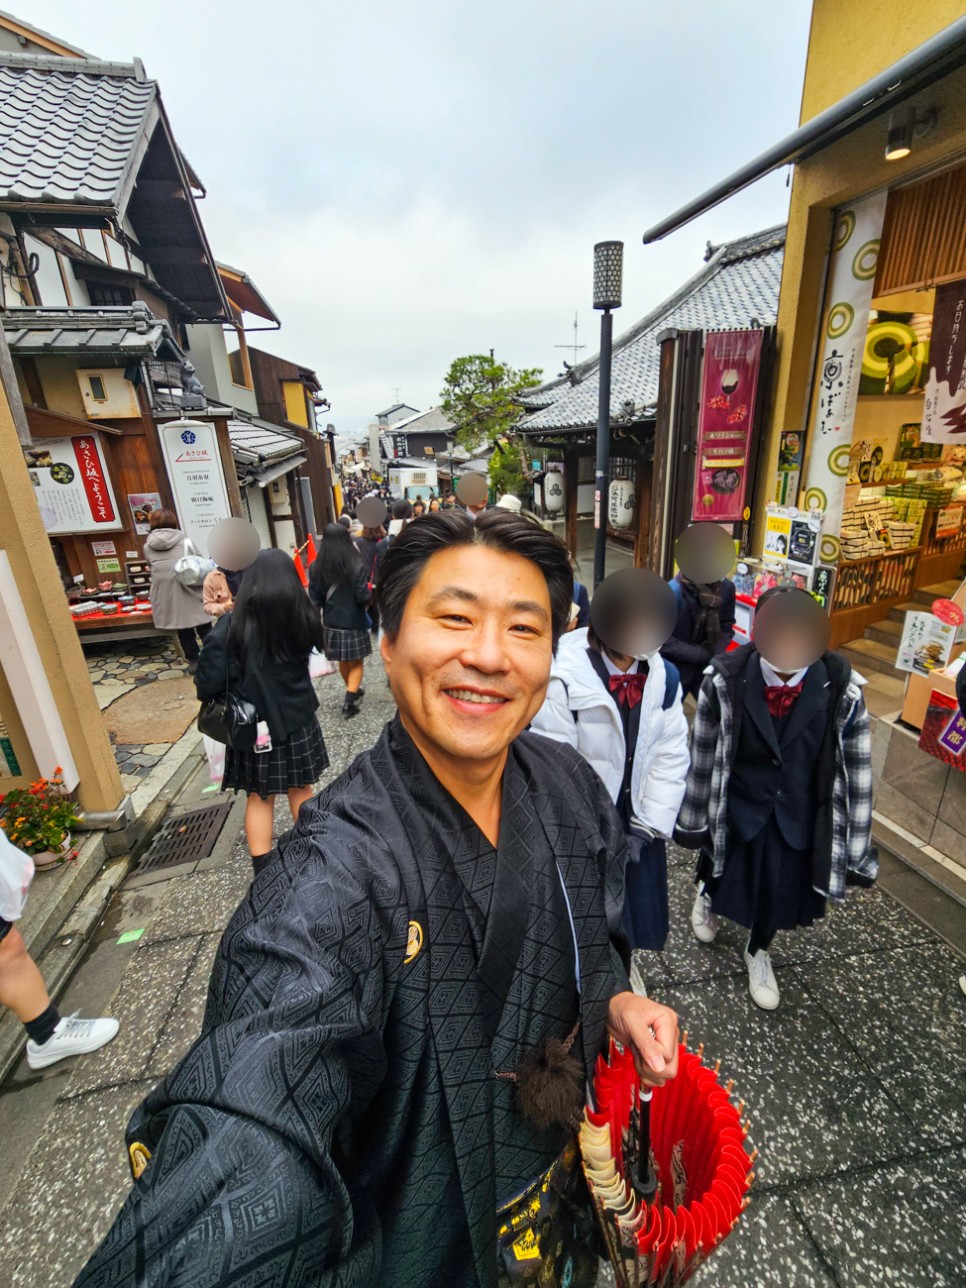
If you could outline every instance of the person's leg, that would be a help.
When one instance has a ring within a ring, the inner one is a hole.
[[[41,1016],[50,1006],[50,999],[39,970],[27,951],[25,943],[18,929],[13,925],[0,942],[0,1005],[13,1011],[25,1025]]]
[[[308,800],[311,799],[314,793],[314,789],[312,785],[308,785],[300,787],[289,788],[287,793],[290,810],[293,821],[297,821],[300,807]]]
[[[249,792],[247,799],[245,818],[246,837],[256,877],[266,864],[272,851],[273,844],[274,796],[262,798],[255,792]]]
[[[196,663],[200,654],[200,646],[193,627],[179,628],[176,633],[185,659],[188,663]]]
[[[775,1010],[780,1002],[780,990],[772,967],[769,950],[775,934],[774,925],[756,917],[751,929],[748,945],[745,951],[744,958],[749,976],[749,992],[754,1003],[763,1010]]]
[[[83,1020],[74,1016],[62,1018],[56,1006],[52,1004],[38,968],[30,956],[19,930],[0,919],[0,928],[10,926],[0,939],[0,1004],[12,1010],[23,1023],[28,1035],[27,1062],[30,1069],[40,1069],[69,1057],[94,1051],[113,1039],[119,1028],[117,1020],[107,1018]]]
[[[195,627],[195,632],[202,647],[204,642],[213,629],[214,623],[210,621]]]
[[[347,691],[351,694],[357,694],[361,688],[364,671],[364,664],[362,659],[355,659],[348,662],[340,663],[340,669],[346,684]]]

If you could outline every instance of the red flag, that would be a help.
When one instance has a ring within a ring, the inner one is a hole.
[[[307,559],[309,566],[315,561],[317,554],[316,547],[315,547],[313,535],[310,533],[307,540]]]
[[[308,580],[306,570],[300,554],[297,550],[294,556],[295,567],[303,587],[307,588],[308,584]]]

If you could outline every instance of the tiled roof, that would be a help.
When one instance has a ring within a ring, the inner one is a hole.
[[[423,412],[418,412],[408,418],[394,421],[389,429],[391,433],[448,432],[455,428],[454,424],[447,418],[439,407],[435,407]]]
[[[60,309],[35,307],[12,309],[2,314],[2,324],[11,352],[21,356],[76,353],[93,354],[152,355],[179,361],[183,358],[166,321],[156,318],[142,302],[126,306],[77,309]]]
[[[156,83],[145,78],[141,66],[33,55],[0,54],[0,200],[120,206],[126,182],[133,179],[132,163],[156,98]]]
[[[300,438],[264,421],[258,420],[249,421],[233,418],[228,420],[228,429],[233,455],[237,461],[258,465],[279,461],[304,452],[304,445]]]
[[[659,358],[658,336],[668,328],[715,330],[748,328],[753,318],[761,325],[773,324],[777,315],[785,232],[784,225],[715,248],[706,266],[671,297],[615,341],[612,362],[611,415],[619,414],[624,404],[634,403],[634,419],[647,419],[655,414],[658,390]],[[574,367],[569,376],[548,383],[528,393],[522,400],[535,410],[518,424],[522,433],[549,433],[590,427],[596,424],[598,396],[598,359],[597,355]]]

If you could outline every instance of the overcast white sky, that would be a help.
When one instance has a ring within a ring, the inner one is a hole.
[[[808,30],[809,0],[406,0],[273,0],[169,0],[165,5],[92,3],[88,0],[4,0],[17,16],[99,56],[123,61],[139,55],[159,86],[178,141],[209,189],[200,209],[216,256],[249,272],[284,321],[281,333],[251,336],[251,342],[317,369],[339,432],[354,433],[397,397],[421,410],[435,403],[451,358],[493,347],[501,359],[558,373],[577,309],[585,357],[596,350],[598,317],[590,307],[593,242],[612,237],[626,241],[624,305],[615,324],[622,331],[700,268],[704,247],[781,222],[787,213],[785,174],[772,176],[656,246],[642,246],[643,230],[797,127]]]

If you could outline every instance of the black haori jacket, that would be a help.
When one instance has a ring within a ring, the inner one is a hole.
[[[177,1067],[134,1114],[127,1134],[153,1155],[100,1247],[77,1281],[78,1288],[206,1288],[269,1284],[295,1288],[493,1288],[497,1271],[493,1117],[494,1076],[462,887],[448,853],[448,841],[412,759],[418,753],[396,719],[340,779],[308,805],[233,917],[216,959],[202,1035]],[[501,826],[500,856],[523,853],[542,824],[566,887],[578,947],[583,1052],[587,1077],[605,1040],[608,999],[629,985],[620,955],[625,842],[619,820],[599,780],[571,748],[525,733],[509,753],[530,784],[512,827]]]

